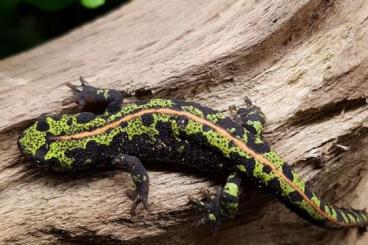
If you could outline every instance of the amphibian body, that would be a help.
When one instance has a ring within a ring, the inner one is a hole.
[[[140,202],[147,206],[149,190],[149,178],[142,162],[154,161],[181,164],[204,172],[225,174],[227,178],[225,185],[213,199],[209,196],[203,201],[191,198],[192,202],[205,212],[204,221],[211,224],[216,228],[225,221],[234,217],[238,209],[241,180],[248,178],[272,193],[289,208],[305,219],[317,225],[328,228],[365,227],[368,223],[368,216],[366,212],[358,210],[338,208],[326,203],[313,193],[309,187],[262,139],[262,131],[264,123],[264,116],[258,108],[246,99],[246,108],[241,108],[230,118],[221,113],[195,103],[177,100],[153,99],[132,104],[122,105],[123,96],[119,91],[108,89],[100,89],[89,85],[83,81],[80,87],[70,85],[74,91],[78,103],[81,108],[90,103],[106,104],[105,112],[98,115],[86,111],[75,115],[63,115],[43,117],[23,132],[18,143],[21,151],[39,165],[59,171],[65,171],[85,169],[105,161],[128,172],[131,176],[135,187],[132,213]]]

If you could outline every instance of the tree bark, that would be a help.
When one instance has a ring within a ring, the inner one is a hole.
[[[313,189],[330,202],[357,208],[368,208],[367,146],[368,142],[368,2],[364,0],[295,0],[259,1],[167,0],[146,1],[136,0],[61,37],[22,54],[0,61],[0,218],[0,244],[74,243],[99,244],[284,244],[367,244],[368,234],[360,236],[356,230],[342,231],[330,231],[315,227],[293,214],[270,195],[249,185],[244,186],[239,214],[235,220],[228,223],[213,237],[206,228],[194,226],[199,217],[187,203],[187,194],[198,195],[202,186],[214,191],[216,184],[207,176],[161,170],[155,166],[149,171],[151,182],[151,210],[132,217],[129,213],[131,202],[124,193],[132,184],[128,175],[116,170],[90,171],[74,174],[58,174],[41,172],[25,161],[18,151],[16,141],[19,134],[41,114],[67,113],[76,112],[76,107],[66,101],[72,94],[64,84],[70,82],[77,83],[78,76],[83,76],[94,85],[128,91],[135,94],[130,100],[155,97],[186,98],[225,112],[230,105],[242,106],[245,95],[261,107],[267,118],[265,137],[293,168],[312,184]]]

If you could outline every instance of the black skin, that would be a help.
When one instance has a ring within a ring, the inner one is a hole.
[[[229,203],[238,203],[240,191],[236,197],[228,195],[222,188],[218,188],[217,195],[211,197],[210,193],[206,190],[202,190],[203,200],[195,199],[189,195],[189,200],[198,210],[206,212],[200,223],[206,223],[211,225],[213,231],[217,231],[223,222],[233,218],[237,212],[237,208],[230,208],[225,205]],[[113,158],[112,165],[119,167],[129,173],[136,188],[128,195],[133,201],[130,214],[134,215],[139,204],[143,204],[144,209],[148,209],[149,179],[147,172],[140,160],[135,156],[127,154],[119,154]],[[101,89],[91,86],[82,78],[80,78],[81,86],[77,86],[70,84],[67,85],[74,91],[74,100],[82,112],[89,104],[101,104],[105,106],[105,110],[112,114],[120,110],[123,102],[123,94],[116,90],[108,89]],[[251,121],[260,121],[264,124],[264,116],[260,109],[252,104],[249,99],[245,98],[245,104],[246,108],[241,108],[237,110],[233,107],[229,109],[235,122],[249,131],[254,133],[256,137],[261,137],[249,123]],[[191,155],[193,155],[193,160],[197,158],[196,156],[205,156],[211,154],[207,159],[213,159],[214,162],[222,162],[215,153],[209,153],[207,149],[202,149],[185,145],[186,148],[191,151]],[[240,190],[241,178],[238,172],[234,172],[227,178],[225,186],[230,183],[235,184]],[[88,116],[87,113],[93,118],[94,114],[89,112],[84,112],[80,115],[83,115],[82,119]],[[103,95],[102,90],[107,92],[107,98]],[[215,216],[215,220],[209,218],[210,215]],[[198,165],[201,163],[194,163]]]

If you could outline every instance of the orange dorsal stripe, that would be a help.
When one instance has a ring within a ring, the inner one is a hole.
[[[270,167],[275,175],[277,177],[282,179],[303,197],[304,200],[319,214],[323,217],[330,221],[330,222],[345,227],[354,226],[357,224],[351,223],[351,224],[338,221],[320,209],[320,207],[306,196],[303,190],[300,189],[299,186],[287,178],[282,172],[277,169],[273,163],[262,155],[257,153],[253,150],[248,147],[244,142],[232,135],[228,131],[221,127],[205,119],[195,115],[189,112],[183,111],[179,111],[174,109],[166,108],[153,108],[149,109],[143,109],[139,111],[125,116],[115,121],[110,122],[103,126],[90,131],[86,131],[70,135],[56,136],[52,137],[52,139],[57,140],[78,140],[84,138],[102,134],[118,126],[123,123],[134,119],[139,118],[146,114],[150,114],[154,113],[172,115],[183,116],[189,119],[211,128],[219,134],[224,137],[230,140],[238,147],[259,162]]]

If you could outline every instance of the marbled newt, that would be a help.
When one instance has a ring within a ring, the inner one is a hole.
[[[180,164],[209,173],[220,173],[228,176],[225,184],[214,197],[207,196],[202,200],[190,198],[191,202],[204,212],[203,222],[210,224],[216,229],[225,221],[234,217],[237,212],[241,181],[246,178],[269,191],[294,212],[314,224],[327,228],[366,227],[368,223],[368,216],[365,211],[352,209],[338,208],[321,200],[287,163],[263,141],[262,134],[265,118],[262,112],[247,99],[245,108],[240,108],[229,118],[222,113],[192,102],[169,99],[154,99],[123,105],[123,95],[119,91],[111,89],[102,89],[91,86],[81,79],[81,86],[69,85],[73,90],[75,99],[81,109],[87,104],[95,103],[105,105],[103,114],[96,114],[86,111],[73,115],[43,116],[23,132],[19,139],[18,144],[21,151],[39,166],[58,171],[80,170],[105,162],[122,169],[130,174],[134,185],[132,214],[140,202],[147,208],[147,200],[149,192],[149,178],[145,169],[141,162],[155,161]]]

